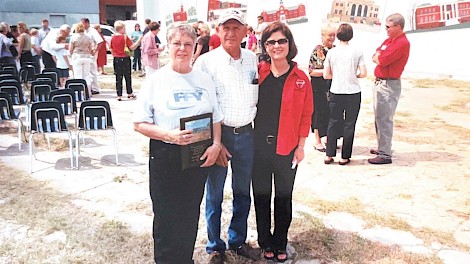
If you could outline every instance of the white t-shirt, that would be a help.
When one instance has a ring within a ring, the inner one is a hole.
[[[136,103],[137,105],[132,118],[133,122],[143,122],[152,123],[168,130],[180,129],[180,118],[192,116],[207,113],[213,113],[213,123],[222,122],[223,116],[217,101],[214,84],[209,75],[198,70],[193,69],[190,73],[184,74],[178,73],[172,70],[169,64],[158,70],[146,79],[141,89]]]
[[[333,49],[329,50],[324,63],[324,67],[331,67],[332,75],[332,83],[329,91],[336,94],[353,94],[361,92],[361,88],[357,76],[359,67],[365,65],[362,51],[356,49],[349,45],[338,45]]]
[[[34,36],[31,36],[31,42],[32,46],[34,46],[38,48],[40,48],[39,38]],[[32,48],[31,47],[31,52],[33,56],[34,56],[38,55],[36,51]]]
[[[57,68],[62,69],[68,69],[69,67],[66,61],[65,60],[64,56],[68,56],[69,53],[68,50],[64,49],[54,50],[54,55],[55,55],[57,60],[56,65]]]

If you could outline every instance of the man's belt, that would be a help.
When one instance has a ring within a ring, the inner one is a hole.
[[[249,124],[242,126],[238,127],[234,127],[223,125],[222,126],[223,129],[225,129],[229,130],[233,132],[233,134],[238,134],[243,133],[252,129],[252,126],[250,122]]]
[[[377,76],[375,80],[377,81],[381,81],[386,80],[384,81],[391,80],[399,80],[399,78],[379,78]]]

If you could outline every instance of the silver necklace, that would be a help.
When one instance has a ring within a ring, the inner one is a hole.
[[[278,78],[288,72],[290,68],[290,65],[288,65],[287,69],[281,72],[276,73],[275,71],[274,73],[272,66],[270,68],[272,75],[276,78]]]

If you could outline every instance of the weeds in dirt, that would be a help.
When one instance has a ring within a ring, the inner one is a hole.
[[[5,201],[0,212],[0,224],[12,222],[19,226],[17,230],[26,229],[28,235],[21,236],[20,232],[16,231],[17,236],[7,235],[0,247],[0,262],[11,263],[153,263],[153,242],[150,234],[137,235],[132,233],[126,225],[118,221],[111,221],[87,212],[71,203],[68,196],[63,195],[49,188],[45,183],[29,178],[24,172],[11,168],[0,162],[0,170],[2,174],[0,181],[0,199]],[[44,242],[42,238],[55,232],[63,232],[67,238],[65,243],[58,241]],[[4,230],[0,232],[8,232]]]
[[[413,86],[417,88],[433,88],[440,87],[459,88],[464,88],[468,89],[470,86],[470,82],[466,81],[451,79],[441,79],[439,80],[426,78],[424,79],[412,79],[410,80]]]
[[[452,234],[443,232],[438,232],[429,228],[417,228],[413,227],[406,222],[392,215],[379,214],[366,210],[366,208],[357,198],[352,198],[340,201],[327,201],[314,198],[307,194],[304,193],[296,195],[296,201],[303,204],[324,215],[334,212],[346,212],[360,218],[366,222],[366,227],[372,227],[377,226],[386,227],[397,230],[407,231],[424,240],[426,244],[430,245],[432,242],[436,242],[464,250],[470,251],[470,247],[458,243],[454,238]],[[323,229],[323,224],[317,219],[309,215],[307,219],[314,230]],[[408,263],[427,263],[425,262],[405,262]],[[441,263],[439,262],[428,262],[431,263]],[[298,229],[293,233],[298,233]],[[365,262],[356,262],[360,264]]]
[[[377,242],[371,242],[353,233],[339,231],[325,227],[321,220],[308,214],[304,214],[301,218],[293,220],[291,229],[295,230],[294,234],[291,238],[291,242],[296,249],[300,259],[321,259],[325,263],[414,263],[418,264],[443,263],[435,256],[428,257],[401,251],[397,246],[385,246]]]

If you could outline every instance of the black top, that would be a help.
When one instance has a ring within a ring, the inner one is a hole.
[[[199,38],[197,42],[198,45],[202,45],[202,49],[200,55],[201,55],[209,51],[209,46],[210,36],[203,36]]]
[[[255,131],[256,135],[263,137],[270,135],[277,136],[278,129],[279,125],[279,121],[282,97],[283,88],[287,77],[293,68],[291,64],[288,72],[276,78],[273,76],[272,72],[270,73],[259,87],[259,94],[257,108],[257,114],[255,120]]]

